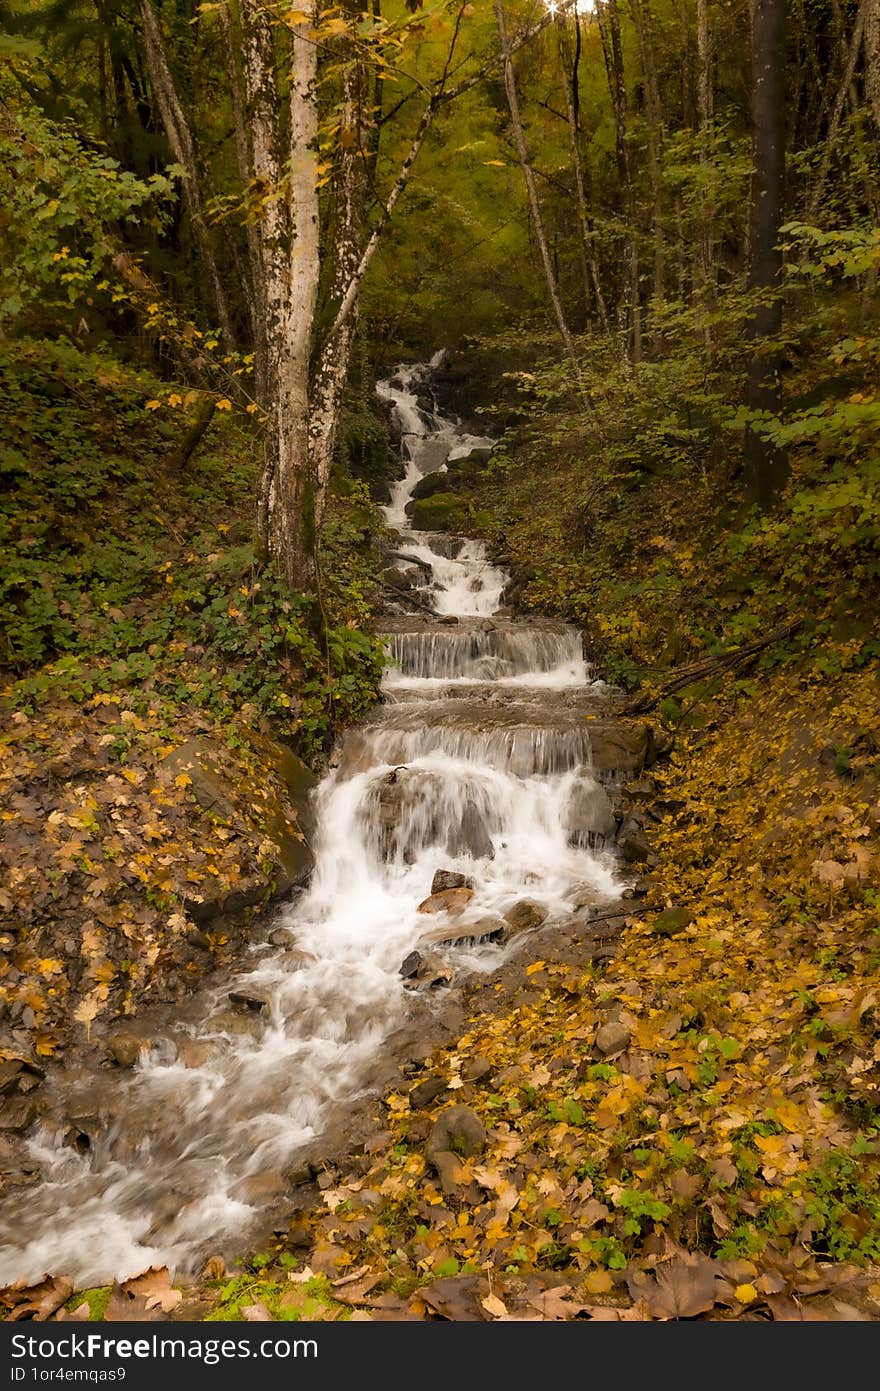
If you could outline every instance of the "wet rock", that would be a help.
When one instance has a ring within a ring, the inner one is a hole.
[[[412,1108],[421,1109],[429,1106],[440,1095],[448,1089],[446,1080],[438,1076],[430,1076],[415,1086],[409,1093],[409,1100]]]
[[[629,1045],[631,1036],[629,1028],[620,1020],[610,1020],[600,1027],[596,1035],[595,1044],[598,1051],[607,1057],[613,1056],[625,1050]]]
[[[487,1137],[484,1126],[474,1111],[466,1105],[454,1105],[444,1110],[432,1126],[426,1146],[426,1158],[436,1166],[436,1155],[449,1152],[461,1157],[474,1157],[480,1155],[485,1148]]]
[[[434,914],[444,912],[454,916],[460,914],[472,899],[474,895],[473,889],[466,887],[459,887],[433,893],[419,904],[417,912],[428,914]]]
[[[644,863],[649,859],[651,852],[650,846],[642,826],[636,819],[630,817],[623,822],[618,833],[617,846],[622,857],[626,862],[635,864]]]
[[[24,1134],[37,1119],[38,1109],[36,1102],[31,1097],[13,1096],[6,1099],[0,1107],[0,1133],[13,1134]]]
[[[473,804],[468,804],[463,811],[459,824],[449,837],[446,848],[449,854],[456,857],[466,855],[474,859],[494,858],[494,849],[490,835],[480,814]]]
[[[640,773],[651,756],[652,746],[650,725],[626,725],[596,720],[589,722],[588,729],[590,743],[592,768],[596,775],[606,777],[613,775],[633,776]]]
[[[125,1068],[133,1068],[140,1060],[142,1052],[147,1052],[150,1043],[127,1031],[119,1031],[109,1036],[106,1040],[106,1051],[110,1058],[119,1066]]]
[[[259,1031],[259,1014],[255,1012],[239,1012],[230,1009],[219,1013],[211,1017],[207,1022],[207,1027],[213,1032],[223,1033],[238,1036],[249,1035],[254,1038]]]
[[[270,945],[278,948],[295,947],[296,939],[294,933],[286,928],[281,927],[273,929],[267,939]]]
[[[23,1061],[16,1059],[0,1062],[0,1095],[7,1095],[18,1089],[20,1079],[25,1075]]]
[[[212,947],[211,941],[207,934],[200,928],[193,926],[186,931],[186,940],[190,945],[199,950],[210,952]]]
[[[689,910],[680,906],[665,909],[655,916],[652,925],[653,932],[661,936],[668,937],[684,931],[694,920],[694,914]]]
[[[181,1040],[179,1048],[179,1061],[188,1069],[198,1069],[205,1065],[213,1055],[214,1049],[206,1042],[189,1039]]]
[[[566,814],[566,822],[571,840],[577,844],[588,845],[613,835],[616,828],[616,821],[610,799],[605,789],[592,780],[582,780],[575,784]]]
[[[409,953],[402,963],[399,969],[399,974],[405,979],[410,979],[416,975],[423,961],[423,955],[418,951],[414,951]]]
[[[438,989],[450,985],[454,977],[454,971],[441,957],[435,954],[427,954],[421,957],[417,970],[407,981],[407,988]]]
[[[291,1187],[296,1187],[311,1183],[314,1179],[316,1171],[314,1164],[307,1160],[301,1160],[294,1163],[286,1175],[287,1182]]]
[[[235,820],[235,808],[218,753],[207,740],[193,737],[167,755],[161,764],[161,773],[165,780],[173,782],[180,776],[190,778],[188,789],[201,807],[228,821]]]
[[[649,880],[644,879],[639,879],[624,887],[621,896],[624,900],[632,900],[646,895],[650,886]]]
[[[444,469],[424,475],[414,486],[411,495],[412,501],[420,501],[442,492],[448,491],[450,484],[450,476]]]
[[[301,970],[314,963],[317,959],[314,955],[299,948],[294,948],[284,952],[280,958],[280,962],[290,972]]]
[[[502,937],[506,926],[502,919],[482,918],[473,923],[449,925],[428,929],[422,936],[422,941],[427,945],[442,946],[463,944],[476,945],[483,942],[497,940]]]
[[[260,992],[249,988],[242,988],[230,992],[228,997],[231,1003],[235,1008],[255,1013],[259,1013],[267,1008],[268,1000],[266,996]]]
[[[283,1174],[275,1169],[248,1176],[235,1186],[232,1191],[232,1196],[239,1201],[250,1205],[254,1205],[276,1196],[284,1191],[287,1185]]]
[[[431,896],[447,890],[462,888],[473,889],[473,881],[463,874],[448,870],[437,870],[434,875],[431,886]]]
[[[533,900],[523,899],[514,904],[504,915],[504,919],[506,926],[504,933],[504,940],[508,941],[521,934],[540,927],[548,916],[547,908]]]

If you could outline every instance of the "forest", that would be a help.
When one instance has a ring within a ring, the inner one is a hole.
[[[878,1321],[880,1312],[880,0],[271,0],[0,0],[0,1321]]]

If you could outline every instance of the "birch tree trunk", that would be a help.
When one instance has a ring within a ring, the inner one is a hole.
[[[310,455],[310,358],[320,276],[320,232],[317,165],[318,143],[317,44],[314,37],[318,8],[313,2],[305,13],[308,17],[291,30],[289,205],[290,209],[289,284],[277,345],[276,449],[267,501],[267,533],[271,549],[292,587],[304,590],[313,589],[315,532],[315,483]]]
[[[201,196],[198,163],[195,141],[178,95],[166,54],[164,40],[151,0],[141,0],[140,6],[144,32],[145,48],[150,79],[164,130],[175,160],[183,168],[182,189],[183,199],[198,254],[208,280],[213,307],[227,349],[234,347],[235,338],[219,271],[212,247]]]

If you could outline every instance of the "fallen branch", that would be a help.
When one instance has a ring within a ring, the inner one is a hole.
[[[780,625],[765,636],[724,653],[695,662],[676,670],[657,690],[637,696],[624,707],[622,713],[626,715],[642,714],[652,709],[663,699],[689,686],[723,671],[733,669],[762,650],[793,635],[804,623],[803,617]]]

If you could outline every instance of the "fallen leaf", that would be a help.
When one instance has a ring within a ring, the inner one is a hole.
[[[642,1299],[648,1311],[653,1317],[663,1319],[692,1318],[712,1308],[715,1303],[715,1278],[718,1268],[716,1262],[698,1253],[691,1254],[683,1252],[658,1266],[653,1274],[637,1269],[627,1274],[627,1285],[634,1300]]]

